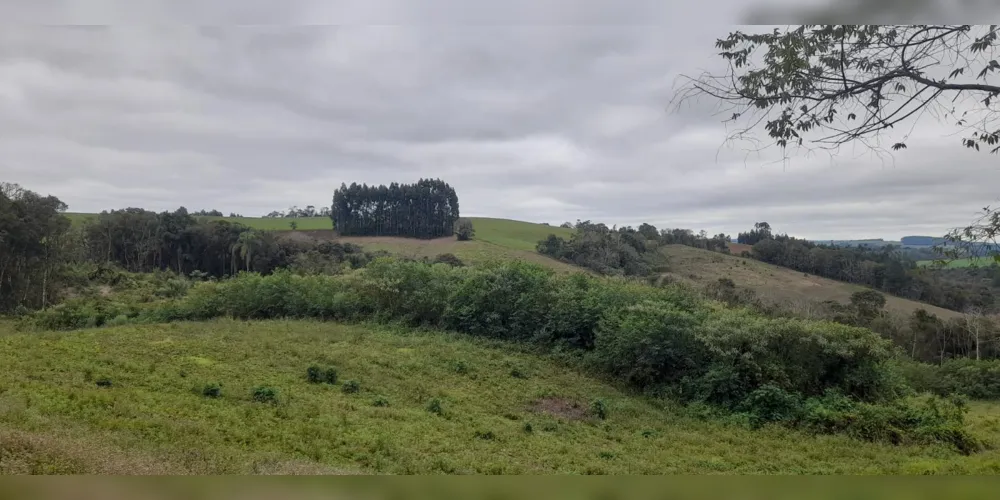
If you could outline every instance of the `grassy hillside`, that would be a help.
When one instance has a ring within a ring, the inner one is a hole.
[[[866,289],[860,286],[820,277],[749,259],[678,245],[668,245],[661,250],[667,256],[670,269],[670,276],[681,281],[703,285],[722,278],[730,278],[738,287],[751,289],[763,299],[806,307],[829,299],[847,303],[852,293]],[[886,310],[909,315],[917,308],[923,308],[943,318],[957,317],[960,313],[938,307],[893,296],[887,295]]]
[[[628,393],[511,345],[433,332],[404,331],[301,321],[244,322],[218,321],[37,334],[0,334],[0,473],[484,473],[1000,473],[1000,452],[993,450],[965,457],[945,447],[892,447],[834,436],[814,437],[781,428],[749,429],[716,421],[703,421],[679,410]],[[992,441],[1000,428],[995,407],[979,404],[973,419],[976,432]],[[312,364],[336,367],[340,380],[334,385],[308,383],[305,370]],[[277,404],[253,401],[252,389],[264,385],[277,390]],[[600,419],[588,408],[598,398],[607,404],[606,420]],[[207,384],[220,384],[221,394],[216,399],[202,394]],[[343,392],[346,380],[358,381],[358,393]]]
[[[357,244],[368,250],[384,250],[393,254],[416,258],[426,257],[431,258],[444,253],[453,253],[466,263],[475,264],[491,260],[521,260],[541,264],[562,272],[582,271],[580,268],[561,262],[535,252],[538,241],[553,233],[567,238],[574,230],[537,224],[503,219],[483,218],[471,218],[476,234],[472,241],[458,241],[453,237],[440,238],[427,240],[393,237],[340,237],[331,230],[323,231],[301,231],[282,233],[287,238],[316,238],[347,242]]]

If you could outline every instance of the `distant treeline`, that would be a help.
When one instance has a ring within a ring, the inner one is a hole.
[[[266,218],[298,218],[321,217],[330,217],[331,213],[331,207],[322,207],[318,209],[313,205],[309,205],[304,208],[299,209],[296,205],[291,207],[286,211],[273,211],[264,216]]]
[[[982,310],[994,310],[997,306],[999,280],[994,279],[995,273],[985,278],[962,270],[945,273],[939,270],[919,268],[906,250],[891,245],[875,247],[867,246],[848,247],[823,245],[782,234],[772,234],[769,223],[759,222],[752,230],[738,234],[738,242],[753,245],[750,256],[758,260],[807,273],[865,286],[898,296],[931,304],[956,311],[965,311],[971,308]]]
[[[331,217],[337,232],[342,235],[361,236],[397,236],[421,238],[433,238],[453,235],[459,216],[459,206],[457,194],[451,186],[439,179],[421,179],[415,184],[393,183],[389,185],[370,186],[353,183],[349,186],[343,184],[334,193]]]
[[[67,206],[54,196],[42,196],[14,184],[0,183],[0,313],[42,308],[60,301],[76,265],[113,265],[130,272],[140,273],[167,270],[186,276],[226,277],[245,270],[267,274],[282,268],[306,272],[337,272],[343,267],[362,267],[378,253],[364,253],[359,246],[292,238],[275,232],[256,230],[241,224],[221,219],[206,220],[197,216],[217,216],[218,210],[203,210],[192,214],[182,207],[174,211],[156,212],[138,208],[104,211],[75,228],[64,214]],[[439,180],[424,180],[413,186],[394,185],[396,190],[369,188],[348,190],[337,199],[347,203],[349,217],[344,219],[348,229],[381,231],[390,226],[401,235],[427,237],[453,234],[458,208],[454,190]],[[389,199],[372,196],[388,192],[401,196],[389,204]],[[371,208],[391,206],[398,210],[370,212]]]

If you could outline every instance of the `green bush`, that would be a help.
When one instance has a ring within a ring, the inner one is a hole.
[[[336,384],[338,376],[336,368],[331,367],[325,368],[315,365],[313,365],[307,368],[306,375],[309,382],[314,384],[325,383],[332,385]]]
[[[516,262],[495,263],[482,268],[458,268],[451,272],[469,269],[463,279],[452,290],[444,318],[444,325],[449,328],[474,335],[509,340],[528,340],[543,330],[551,297],[553,271],[536,265],[515,261]]]
[[[206,397],[217,398],[221,396],[221,385],[212,383],[204,386],[202,390],[202,395]]]
[[[427,410],[432,413],[440,416],[444,413],[441,401],[436,398],[429,400],[427,407]]]
[[[254,401],[264,403],[276,404],[278,401],[278,391],[272,387],[264,386],[258,386],[252,390],[251,396]]]
[[[602,420],[606,419],[608,415],[608,408],[606,403],[602,399],[597,399],[592,402],[590,408],[592,414],[598,418]]]
[[[889,343],[870,330],[833,323],[766,317],[751,310],[730,309],[717,302],[706,302],[690,289],[674,283],[656,288],[624,278],[605,279],[582,275],[558,275],[546,268],[525,262],[497,262],[473,268],[377,257],[364,268],[341,275],[296,274],[282,270],[267,276],[247,272],[229,280],[195,282],[183,297],[136,302],[84,296],[22,319],[36,326],[53,329],[77,328],[119,323],[209,319],[222,316],[244,319],[293,318],[396,321],[411,325],[448,329],[472,335],[528,343],[574,359],[584,367],[654,394],[670,395],[710,414],[726,414],[756,426],[775,423],[822,432],[842,432],[864,439],[891,442],[945,441],[962,450],[976,450],[976,444],[963,430],[960,409],[946,400],[916,403],[902,398],[908,392],[902,376],[919,390],[937,394],[964,393],[974,397],[996,397],[1000,392],[1000,362],[947,362],[941,366],[892,364]],[[311,383],[337,383],[336,369],[311,366],[305,375]],[[144,281],[127,275],[118,282],[137,287],[162,286],[176,278],[167,273]],[[276,403],[278,392],[264,386],[253,391],[253,400]],[[427,411],[444,414],[440,400],[431,400]],[[379,396],[372,405],[387,406],[389,401]],[[469,369],[461,362],[453,367],[459,374]],[[342,389],[349,394],[357,385],[347,382]],[[514,369],[512,375],[525,376],[524,370]],[[607,414],[592,406],[595,415]]]
[[[932,396],[916,399],[903,399],[880,404],[858,402],[832,391],[820,398],[812,398],[804,403],[801,418],[796,424],[806,429],[820,433],[843,433],[859,439],[892,444],[934,443],[939,442],[949,444],[962,453],[968,454],[981,450],[984,444],[964,429],[964,418],[967,408],[961,400],[948,399]]]
[[[891,354],[891,343],[868,330],[827,322],[815,322],[783,318],[764,318],[742,310],[721,310],[707,319],[698,330],[697,337],[713,371],[712,377],[721,382],[728,377],[726,384],[716,383],[711,392],[701,395],[702,399],[727,405],[741,401],[753,391],[764,386],[773,386],[805,397],[821,395],[830,389],[836,389],[849,396],[866,401],[891,400],[901,395],[901,389],[888,364]]]
[[[389,400],[383,396],[379,396],[374,399],[372,404],[376,407],[388,407],[389,405]]]
[[[975,399],[992,400],[1000,399],[1000,360],[976,360],[967,358],[948,360],[939,365],[935,365],[911,361],[900,362],[900,369],[910,386],[920,392],[928,392],[942,396],[961,394]]]
[[[646,301],[622,309],[609,312],[600,322],[596,334],[596,344],[592,358],[596,364],[606,372],[624,379],[641,388],[649,388],[660,385],[678,383],[683,378],[701,370],[707,364],[706,353],[696,338],[696,331],[699,322],[695,315],[684,311],[669,303]]]
[[[352,380],[347,380],[342,387],[342,392],[346,394],[351,394],[360,392],[360,386],[359,382]]]

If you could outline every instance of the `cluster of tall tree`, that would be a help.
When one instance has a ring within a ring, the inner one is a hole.
[[[299,208],[295,206],[290,207],[287,211],[273,211],[263,216],[266,218],[298,218],[321,217],[330,217],[331,213],[331,207],[320,207],[318,210],[314,205],[309,205],[304,208]]]
[[[54,283],[65,259],[66,249],[65,241],[70,229],[70,222],[63,214],[67,206],[56,197],[39,195],[16,184],[0,182],[0,312],[8,312],[20,307],[33,308],[43,307],[50,302]]]
[[[213,276],[222,276],[248,269],[254,253],[264,245],[264,235],[245,226],[221,220],[199,221],[182,207],[172,212],[155,212],[138,208],[104,211],[84,226],[84,244],[89,261],[102,263],[107,262],[114,263],[131,272],[146,272],[169,269],[184,275],[197,270]]]
[[[769,223],[765,222],[757,222],[752,230],[745,232],[738,233],[737,243],[744,244],[753,245],[763,240],[769,239],[773,239],[773,237]]]
[[[343,184],[334,192],[331,216],[338,234],[358,236],[398,236],[420,238],[430,238],[452,236],[459,217],[458,197],[454,189],[440,179],[420,179],[417,183],[371,186],[353,183],[349,186]]]

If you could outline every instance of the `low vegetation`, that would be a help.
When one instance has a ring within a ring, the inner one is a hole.
[[[497,474],[601,474],[736,473],[847,474],[1000,473],[996,448],[966,456],[943,444],[890,446],[836,435],[816,437],[780,426],[752,427],[679,407],[669,401],[641,397],[565,366],[565,362],[523,351],[523,345],[453,334],[361,325],[353,326],[307,321],[220,321],[127,326],[62,333],[0,334],[0,474],[341,474],[348,473]],[[359,381],[359,391],[349,393],[336,386],[308,383],[303,373],[311,365],[336,366],[342,378]],[[970,428],[977,434],[996,437],[1000,422],[991,409],[977,403],[969,411]],[[254,401],[254,389],[262,386],[274,389],[278,403]],[[99,389],[92,380],[112,374],[114,386]],[[206,384],[221,384],[218,398],[201,394]],[[530,380],[510,376],[512,365],[531,372]],[[433,399],[439,400],[444,416],[426,410]],[[468,369],[455,371],[459,361]]]
[[[480,337],[519,342],[576,357],[587,369],[645,392],[693,404],[704,404],[726,415],[741,415],[755,425],[776,422],[818,433],[846,433],[860,438],[895,443],[943,441],[966,453],[979,449],[979,442],[964,430],[962,404],[943,399],[909,400],[909,389],[893,369],[891,344],[867,329],[826,322],[764,317],[748,310],[728,309],[703,300],[693,292],[677,286],[657,288],[633,282],[554,273],[539,266],[522,263],[501,263],[475,268],[434,265],[380,258],[359,271],[339,276],[302,276],[280,271],[268,276],[247,273],[226,281],[196,283],[183,297],[141,304],[106,303],[100,308],[89,302],[67,303],[29,316],[24,322],[48,329],[71,328],[117,322],[143,323],[228,317],[244,319],[302,318],[349,321],[376,320],[457,331]]]

